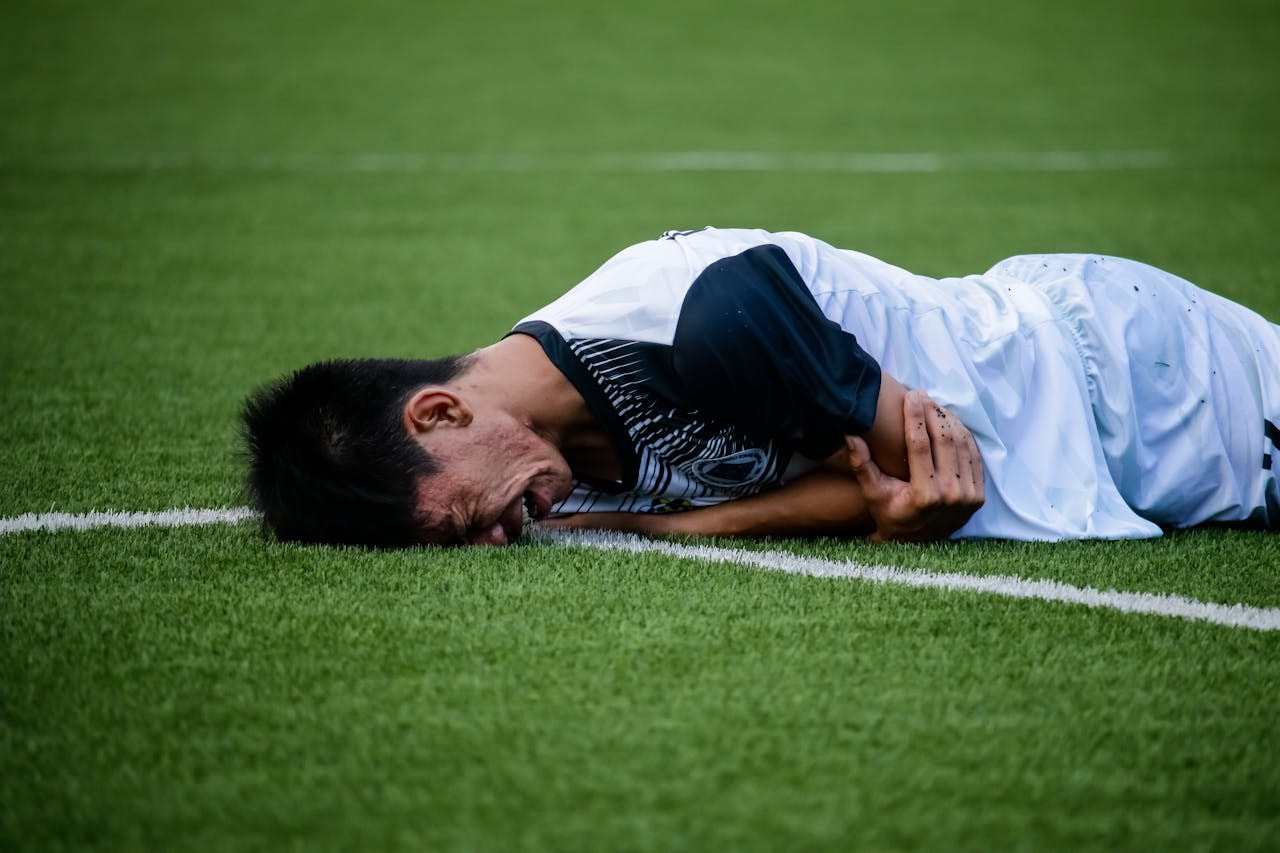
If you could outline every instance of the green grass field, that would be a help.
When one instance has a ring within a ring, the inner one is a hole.
[[[1092,250],[1148,260],[1280,320],[1280,13],[1274,2],[895,3],[374,3],[4,2],[0,17],[0,514],[239,506],[238,405],[249,389],[307,361],[334,355],[435,355],[479,347],[583,277],[616,250],[669,229],[714,225],[798,229],[930,275],[977,273],[1008,254]],[[0,849],[514,849],[1181,848],[1274,849],[1280,830],[1280,635],[1153,616],[533,544],[506,549],[381,553],[281,546],[247,525],[19,534],[0,536]],[[1215,529],[1136,543],[968,543],[920,548],[834,541],[742,543],[838,559],[1186,595],[1206,601],[1280,607],[1280,536]],[[810,155],[938,154],[937,172],[822,168]],[[1085,167],[1040,169],[1045,152],[1086,152]]]

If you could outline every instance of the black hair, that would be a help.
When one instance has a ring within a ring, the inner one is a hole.
[[[423,532],[416,508],[418,482],[438,470],[437,462],[412,439],[403,421],[403,407],[413,393],[424,387],[447,383],[463,372],[470,360],[465,356],[451,356],[435,360],[345,359],[312,364],[262,388],[246,399],[243,411],[243,435],[248,454],[247,497],[263,515],[263,525],[284,541],[396,548],[423,542]]]

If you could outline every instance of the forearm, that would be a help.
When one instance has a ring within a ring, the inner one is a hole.
[[[867,535],[876,529],[862,491],[850,472],[846,452],[841,448],[822,466],[782,486],[760,494],[670,516],[669,532],[731,537],[776,536]],[[876,420],[865,437],[881,470],[900,478],[908,477],[903,408],[907,390],[893,377],[884,372],[879,393]]]
[[[870,533],[874,527],[859,487],[850,475],[830,467],[823,467],[807,473],[793,481],[763,493],[685,512],[657,514],[635,513],[583,513],[544,522],[550,528],[615,530],[651,534],[679,534],[724,537],[788,536],[799,537],[828,535],[858,536]]]
[[[672,532],[725,537],[791,536],[800,537],[829,535],[842,536],[857,536],[869,534],[874,528],[859,486],[849,475],[821,467],[768,492],[682,513],[672,517]]]
[[[650,534],[683,534],[719,537],[869,535],[875,540],[932,540],[946,538],[960,528],[984,501],[982,458],[968,430],[920,391],[909,394],[902,385],[887,374],[883,375],[876,421],[864,438],[846,436],[847,450],[836,452],[824,465],[782,486],[752,496],[680,513],[660,514],[628,513],[586,513],[545,521],[549,528],[614,530]]]

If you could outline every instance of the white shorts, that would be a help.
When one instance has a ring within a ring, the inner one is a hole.
[[[1280,527],[1278,435],[1267,424],[1280,424],[1280,329],[1249,310],[1201,290],[1175,276],[1137,262],[1099,256],[1036,255],[1008,258],[981,275],[938,279],[917,275],[858,252],[837,249],[801,235],[773,235],[796,263],[825,315],[853,334],[885,372],[948,407],[971,431],[984,459],[986,502],[954,536],[1039,540],[1155,537],[1165,527],[1240,520]]]
[[[998,263],[987,274],[1031,283],[1051,301],[1079,350],[1098,436],[1110,475],[1126,503],[1141,517],[1164,526],[1187,526],[1208,522],[1248,522],[1280,528],[1280,432],[1280,328],[1248,309],[1147,264],[1112,257],[1077,255],[1018,256]]]

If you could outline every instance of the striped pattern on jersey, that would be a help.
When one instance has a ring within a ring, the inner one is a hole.
[[[645,387],[663,368],[655,362],[653,345],[621,340],[580,339],[567,342],[572,352],[591,375],[626,428],[639,463],[635,483],[624,484],[626,491],[614,494],[579,482],[570,496],[555,508],[557,512],[608,511],[658,512],[683,510],[756,493],[780,482],[791,452],[772,442],[754,440],[735,427],[702,419],[696,411],[681,410]]]

